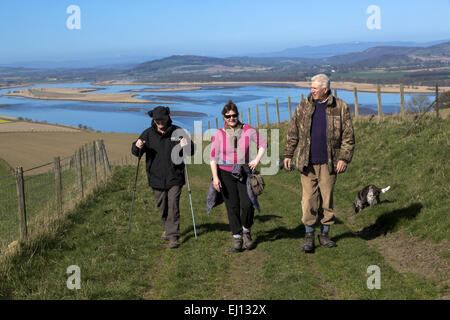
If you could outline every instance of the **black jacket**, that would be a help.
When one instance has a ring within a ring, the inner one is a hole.
[[[139,139],[147,141],[142,149],[136,148],[136,141],[132,143],[132,147],[131,151],[133,155],[137,156],[145,154],[146,164],[146,168],[149,186],[156,189],[167,190],[176,185],[181,186],[185,184],[184,167],[184,163],[181,159],[184,150],[187,156],[189,149],[189,145],[181,149],[179,145],[178,137],[183,135],[179,134],[171,139],[172,133],[176,130],[182,128],[170,124],[164,135],[157,131],[156,125],[152,123],[151,127],[147,129],[140,135]],[[171,156],[175,147],[179,149],[179,163],[173,163]],[[184,136],[191,145],[190,155],[194,155],[194,145],[187,135]]]

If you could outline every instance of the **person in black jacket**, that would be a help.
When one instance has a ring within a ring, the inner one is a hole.
[[[145,152],[146,165],[146,169],[149,185],[153,190],[157,206],[161,214],[164,230],[162,237],[169,242],[169,248],[176,248],[180,246],[179,238],[180,236],[180,216],[179,203],[182,187],[185,183],[183,155],[193,155],[194,151],[194,145],[184,130],[177,126],[173,125],[169,115],[171,110],[167,107],[159,106],[148,112],[149,116],[153,118],[151,126],[142,133],[137,141],[133,142],[132,147],[132,154],[140,158]]]

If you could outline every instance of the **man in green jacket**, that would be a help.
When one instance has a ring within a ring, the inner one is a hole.
[[[306,229],[306,238],[302,250],[308,252],[314,252],[314,227],[319,217],[321,224],[321,232],[318,238],[320,244],[328,248],[335,247],[336,243],[331,240],[328,235],[330,227],[334,223],[333,192],[337,174],[344,173],[352,158],[355,142],[352,121],[347,105],[343,100],[332,96],[330,88],[330,79],[324,74],[318,74],[311,79],[311,93],[297,107],[289,124],[284,153],[284,168],[291,168],[291,164],[301,172],[302,196],[302,221]]]

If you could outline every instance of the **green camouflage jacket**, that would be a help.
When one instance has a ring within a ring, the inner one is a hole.
[[[350,113],[346,104],[343,100],[335,97],[330,93],[327,99],[326,115],[327,127],[327,137],[328,167],[330,174],[336,172],[336,168],[338,160],[343,160],[348,164],[352,159],[355,143],[353,127]],[[298,105],[290,122],[288,128],[287,138],[284,150],[284,158],[292,158],[293,165],[301,172],[308,166],[310,150],[310,137],[312,117],[315,110],[315,106],[311,94]]]

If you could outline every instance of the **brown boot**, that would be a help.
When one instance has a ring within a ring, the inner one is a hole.
[[[177,248],[181,245],[179,241],[177,240],[179,239],[174,238],[176,239],[173,239],[169,240],[169,245],[167,246],[171,249]]]
[[[252,239],[250,230],[243,232],[243,245],[244,249],[249,250],[251,250],[255,248],[256,246],[256,244]]]
[[[331,240],[328,236],[328,233],[324,232],[323,232],[318,235],[319,243],[323,246],[327,247],[328,248],[336,247],[337,246],[335,242]]]
[[[234,252],[241,252],[242,250],[243,245],[243,241],[242,237],[238,238],[234,238],[233,236],[233,246],[231,247],[231,251]]]
[[[313,253],[314,251],[314,232],[307,232],[305,238],[305,242],[303,246],[302,247],[302,251],[304,251],[306,253]]]

